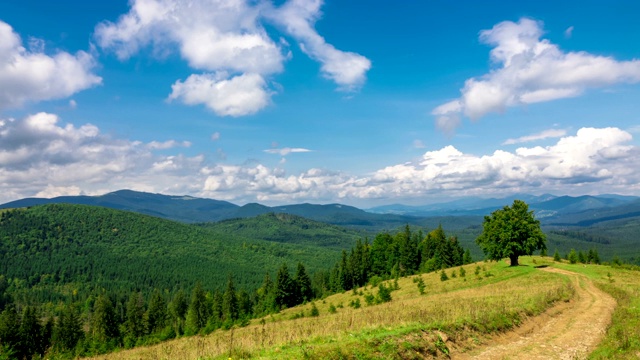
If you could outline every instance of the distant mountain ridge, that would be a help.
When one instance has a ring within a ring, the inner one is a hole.
[[[637,216],[640,211],[640,197],[607,194],[595,196],[557,196],[550,194],[537,195],[517,194],[502,198],[492,198],[486,199],[475,197],[459,199],[449,202],[419,206],[411,206],[399,204],[380,206],[365,210],[342,204],[294,204],[271,207],[256,203],[251,203],[241,206],[225,201],[187,196],[180,196],[157,194],[127,190],[121,190],[98,196],[65,196],[48,199],[42,198],[28,198],[7,203],[0,205],[0,209],[26,207],[43,204],[64,203],[100,206],[120,210],[125,210],[187,223],[219,222],[223,220],[249,218],[270,213],[286,213],[325,223],[356,228],[373,230],[394,229],[407,224],[421,226],[425,225],[425,219],[459,217],[481,217],[512,203],[515,198],[526,201],[539,219],[548,224],[591,224],[606,220]]]
[[[352,206],[337,204],[322,205],[305,203],[271,207],[255,203],[251,203],[241,206],[225,201],[184,196],[178,196],[148,193],[129,190],[121,190],[98,196],[66,196],[51,198],[27,198],[10,202],[0,205],[0,209],[29,207],[37,205],[62,203],[99,206],[120,210],[125,210],[187,223],[216,222],[229,219],[240,218],[248,218],[270,213],[286,213],[303,217],[316,221],[339,225],[357,227],[368,227],[372,226],[394,228],[407,224],[416,224],[417,218],[409,216],[378,214],[370,213]]]

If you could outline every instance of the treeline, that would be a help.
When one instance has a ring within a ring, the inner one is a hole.
[[[23,306],[21,312],[4,292],[0,292],[0,299],[5,299],[0,317],[0,358],[30,359],[35,355],[51,355],[62,354],[82,356],[104,353],[122,347],[126,348],[155,343],[184,335],[205,334],[220,328],[228,329],[234,326],[246,326],[250,319],[279,311],[315,299],[320,290],[315,290],[303,264],[299,263],[293,277],[285,263],[281,266],[273,282],[267,272],[263,286],[252,294],[244,290],[237,290],[232,276],[229,277],[224,291],[206,291],[200,283],[196,283],[189,297],[182,289],[173,295],[155,290],[147,301],[141,292],[133,292],[125,299],[105,291],[80,302],[62,305],[52,314],[46,314],[32,306]],[[3,290],[4,277],[0,277],[0,290]]]
[[[593,248],[584,253],[582,250],[576,251],[575,249],[571,249],[568,253],[565,254],[564,259],[569,261],[572,264],[580,263],[587,264],[599,264],[601,263],[599,255],[597,249]],[[561,259],[560,253],[556,250],[553,255],[554,261],[560,261]],[[613,264],[621,265],[622,261],[616,256],[612,261]]]
[[[582,241],[603,244],[607,245],[611,243],[610,239],[602,236],[590,234],[586,232],[582,231],[570,230],[562,229],[564,230],[550,230],[549,232],[552,234],[563,236],[571,238]]]
[[[414,274],[420,272],[430,272],[473,262],[469,250],[464,250],[455,236],[447,237],[441,226],[430,232],[425,237],[422,231],[414,231],[407,225],[404,230],[393,235],[386,232],[377,234],[372,243],[359,241],[349,252],[343,251],[341,260],[335,264],[330,271],[317,274],[318,281],[325,292],[340,292],[363,286],[374,276],[386,279]]]

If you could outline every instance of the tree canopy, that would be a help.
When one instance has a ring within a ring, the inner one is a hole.
[[[528,206],[524,201],[518,200],[514,200],[513,204],[492,212],[490,216],[485,216],[483,223],[483,230],[480,236],[476,239],[476,243],[481,247],[487,257],[492,260],[499,260],[508,256],[512,266],[518,266],[518,257],[522,255],[532,255],[535,250],[546,249],[546,237],[540,227],[540,221],[535,219],[533,211],[529,211]]]

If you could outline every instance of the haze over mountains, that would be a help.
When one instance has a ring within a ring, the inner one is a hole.
[[[365,210],[343,204],[331,204],[321,205],[304,203],[270,207],[252,202],[241,206],[225,201],[192,197],[156,194],[126,190],[120,190],[99,196],[66,196],[51,198],[27,198],[2,204],[0,208],[14,208],[53,203],[67,203],[99,206],[121,210],[126,210],[188,223],[211,222],[237,218],[248,218],[269,213],[286,213],[322,222],[338,225],[365,228],[395,228],[405,224],[424,225],[424,218],[461,217],[481,217],[518,199],[526,201],[539,219],[546,225],[560,224],[580,226],[592,225],[598,222],[640,216],[640,198],[632,196],[613,195],[609,194],[594,196],[587,195],[575,197],[546,194],[538,195],[519,194],[503,198],[493,198],[485,199],[474,197],[459,199],[450,202],[418,206],[411,206],[399,204],[381,206]]]

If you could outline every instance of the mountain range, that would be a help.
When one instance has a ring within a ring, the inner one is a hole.
[[[419,206],[411,206],[399,204],[376,207],[365,210],[342,204],[328,204],[322,205],[305,203],[270,207],[262,204],[252,203],[241,206],[225,201],[187,196],[178,196],[148,193],[129,190],[121,190],[98,196],[66,196],[51,198],[27,198],[2,204],[0,208],[18,208],[44,204],[63,203],[100,206],[114,209],[131,211],[167,219],[188,223],[214,222],[239,218],[249,218],[269,213],[285,213],[299,216],[316,221],[337,225],[370,230],[393,229],[406,224],[423,226],[429,225],[435,221],[446,222],[453,217],[464,217],[476,219],[512,203],[515,198],[528,202],[530,208],[543,223],[550,225],[556,224],[584,226],[607,220],[636,216],[640,216],[640,197],[607,194],[595,196],[557,196],[549,194],[537,195],[519,194],[503,198],[492,198],[486,199],[474,197],[459,199],[449,202]]]

